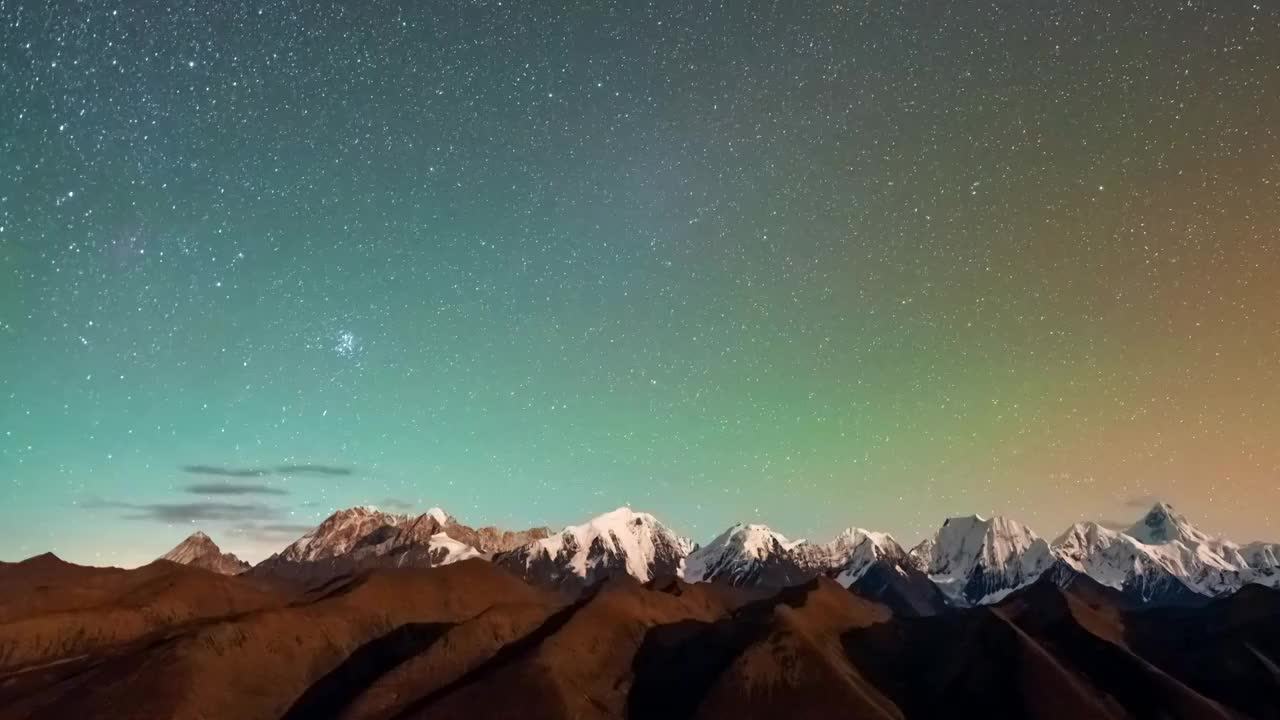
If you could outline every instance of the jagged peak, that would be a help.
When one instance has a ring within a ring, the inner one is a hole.
[[[737,523],[729,528],[710,543],[707,547],[730,545],[741,547],[745,552],[754,553],[757,558],[774,548],[775,543],[783,549],[790,549],[806,543],[805,539],[790,540],[784,535],[763,524],[757,523]]]
[[[1173,506],[1165,502],[1157,502],[1141,519],[1127,530],[1126,534],[1146,544],[1162,544],[1178,541],[1194,544],[1210,542],[1214,539],[1198,529],[1188,521],[1186,517],[1176,511]]]
[[[844,542],[851,542],[858,543],[867,540],[879,546],[888,546],[902,548],[899,542],[889,533],[869,530],[851,525],[839,532],[829,544],[835,545]]]
[[[346,508],[335,510],[320,523],[321,526],[334,521],[338,521],[349,518],[362,517],[371,517],[390,518],[398,521],[408,519],[407,515],[388,512],[380,509],[375,505],[369,504],[362,504]]]
[[[1091,544],[1101,539],[1109,540],[1117,538],[1123,534],[1119,531],[1109,528],[1095,521],[1077,521],[1071,525],[1049,544],[1055,548],[1064,546],[1080,544]]]
[[[678,535],[662,523],[652,514],[637,511],[628,506],[623,506],[596,516],[581,524],[567,526],[555,535],[533,541],[524,547],[523,555],[525,567],[541,558],[550,558],[563,563],[571,573],[581,578],[588,577],[597,560],[593,548],[597,545],[622,561],[627,573],[643,581],[648,580],[653,563],[661,556],[683,558],[692,545],[690,541]]]

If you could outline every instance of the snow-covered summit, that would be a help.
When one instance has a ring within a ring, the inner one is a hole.
[[[535,581],[554,584],[568,582],[589,584],[606,577],[626,573],[644,582],[660,576],[677,575],[693,543],[678,536],[650,514],[621,507],[591,519],[584,524],[567,526],[561,532],[498,555],[495,560]]]
[[[1166,503],[1157,503],[1142,519],[1127,530],[1126,534],[1145,545],[1148,552],[1157,556],[1165,566],[1192,588],[1203,594],[1213,595],[1236,590],[1247,581],[1249,565],[1236,544],[1201,531]]]
[[[1158,501],[1142,518],[1128,529],[1125,534],[1145,544],[1160,544],[1178,541],[1190,543],[1204,543],[1212,541],[1211,537],[1197,529],[1182,515],[1176,512],[1170,504]]]
[[[1176,551],[1171,553],[1167,547],[1148,545],[1126,533],[1107,528],[1095,522],[1077,522],[1051,543],[1056,557],[1068,566],[1107,586],[1120,590],[1143,602],[1156,602],[1183,598],[1191,591],[1184,580],[1186,572]]]
[[[916,564],[955,601],[967,604],[989,602],[1015,589],[1033,581],[1053,563],[1049,545],[1024,524],[999,516],[988,519],[977,515],[948,518],[933,538],[925,541],[911,551],[911,555]]]
[[[721,581],[737,585],[753,583],[770,567],[786,571],[797,563],[789,554],[804,544],[803,540],[792,540],[764,525],[739,523],[729,528],[707,544],[691,553],[685,562],[684,577],[688,582]]]
[[[908,562],[908,554],[890,534],[849,527],[827,545],[837,582],[846,587],[857,581],[871,565],[879,561],[886,561],[896,564]]]

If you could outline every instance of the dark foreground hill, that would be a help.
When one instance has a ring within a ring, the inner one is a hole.
[[[43,556],[0,567],[0,720],[23,718],[237,720],[545,719],[890,718],[1280,718],[1280,592],[1257,585],[1199,607],[1141,609],[1121,594],[1081,576],[1048,575],[994,605],[953,611],[914,589],[914,579],[879,570],[848,590],[824,577],[769,593],[666,578],[642,584],[627,576],[608,579],[574,596],[537,589],[490,562],[469,560],[430,569],[380,569],[339,578],[315,586],[287,585],[162,562],[134,570],[84,568]]]

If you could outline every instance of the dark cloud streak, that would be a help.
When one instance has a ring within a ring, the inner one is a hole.
[[[239,468],[201,464],[180,466],[183,472],[194,474],[238,478],[260,477],[272,474],[271,470],[260,468]]]
[[[353,468],[312,464],[299,464],[297,465],[286,465],[278,466],[274,469],[277,473],[285,475],[299,474],[304,475],[341,476],[351,476],[354,472]]]
[[[245,495],[259,495],[282,496],[289,494],[287,490],[261,485],[238,483],[198,483],[189,485],[184,488],[187,493],[202,495],[224,495],[228,496]]]
[[[121,515],[122,519],[171,523],[188,523],[200,521],[242,521],[274,519],[278,514],[276,509],[259,503],[200,502],[180,503],[136,503],[95,499],[81,504],[86,509],[118,509],[126,512]]]

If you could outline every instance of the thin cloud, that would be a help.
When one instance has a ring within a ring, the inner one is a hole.
[[[273,467],[242,467],[222,465],[196,464],[183,465],[179,468],[186,473],[216,477],[239,478],[255,478],[276,475],[307,475],[329,477],[339,477],[350,476],[355,473],[355,469],[351,467],[303,463],[280,465]]]
[[[265,476],[271,474],[271,470],[260,468],[242,468],[223,466],[195,464],[181,466],[181,470],[186,473],[222,477],[244,478]]]
[[[351,476],[354,472],[354,468],[314,464],[277,465],[275,472],[285,475],[306,475],[337,476]]]
[[[84,503],[80,506],[90,509],[115,509],[123,511],[121,517],[128,520],[151,521],[171,524],[220,521],[231,521],[270,520],[277,517],[277,511],[271,507],[257,503],[203,502],[177,503],[136,503],[95,499]]]
[[[247,522],[238,524],[233,528],[233,532],[238,534],[247,540],[265,556],[292,542],[301,536],[311,531],[313,526],[293,523],[269,522],[263,523]]]
[[[221,495],[230,496],[253,495],[283,496],[290,494],[286,490],[265,485],[238,483],[199,483],[188,485],[184,489],[187,493],[201,495]]]

